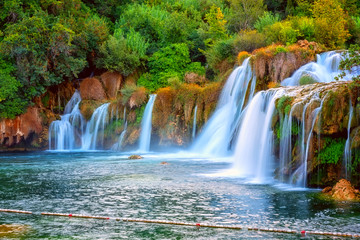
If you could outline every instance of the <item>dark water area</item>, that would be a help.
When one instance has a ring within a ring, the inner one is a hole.
[[[29,226],[30,230],[18,238],[25,239],[239,239],[300,239],[301,235],[260,232],[243,230],[214,229],[179,226],[109,221],[92,219],[79,219],[63,217],[40,216],[39,212],[54,212],[126,218],[137,218],[172,221],[229,225],[237,225],[298,230],[310,230],[358,234],[360,230],[360,203],[334,202],[320,198],[317,190],[296,190],[269,185],[246,184],[244,179],[207,176],[212,173],[229,168],[231,164],[227,161],[190,158],[180,153],[176,155],[154,154],[145,155],[144,159],[136,160],[126,159],[130,155],[111,152],[66,152],[62,153],[46,152],[36,153],[0,153],[0,208],[34,211],[35,215],[25,215],[9,213],[0,213],[0,224],[19,224]],[[326,236],[308,236],[303,239],[340,239]],[[169,164],[161,164],[164,160]]]

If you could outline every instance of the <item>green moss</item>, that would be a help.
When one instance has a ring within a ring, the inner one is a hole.
[[[138,108],[135,110],[136,114],[136,122],[134,123],[139,124],[140,124],[142,120],[145,109],[145,105],[141,106],[140,108]]]
[[[322,148],[316,157],[320,160],[322,164],[336,164],[342,159],[345,145],[345,139],[340,138],[336,139],[334,138],[326,137]]]
[[[293,98],[289,96],[283,96],[277,100],[277,102],[276,107],[279,112],[279,113],[288,115],[291,109],[291,104],[293,100]]]
[[[300,78],[299,83],[301,85],[313,84],[317,82],[309,75],[304,75]]]
[[[42,103],[45,108],[47,108],[49,105],[49,96],[50,98],[49,93],[46,94],[46,95],[41,98]]]

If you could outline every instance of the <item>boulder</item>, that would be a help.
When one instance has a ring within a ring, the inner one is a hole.
[[[330,190],[330,188],[329,187],[325,188],[322,192],[329,195],[334,199],[340,201],[354,201],[360,200],[360,194],[359,190],[355,189],[348,180],[344,179],[342,179],[336,183],[334,187]]]
[[[82,99],[85,100],[102,100],[106,99],[106,94],[104,89],[100,81],[96,78],[84,78],[80,84],[80,94]]]
[[[120,89],[123,78],[121,74],[116,72],[106,72],[100,76],[101,80],[102,81],[107,94],[109,98],[116,98],[117,94]]]
[[[143,157],[139,155],[132,155],[127,158],[133,160],[139,159],[142,159]]]

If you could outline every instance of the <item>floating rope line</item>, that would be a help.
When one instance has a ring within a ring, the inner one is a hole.
[[[231,226],[225,225],[207,224],[193,223],[179,222],[159,220],[153,220],[134,218],[119,218],[99,216],[95,216],[75,214],[58,213],[42,212],[38,214],[28,211],[17,210],[9,209],[0,209],[0,212],[12,213],[27,214],[39,215],[46,216],[67,217],[80,218],[95,219],[108,220],[112,220],[126,222],[150,223],[157,224],[177,225],[186,226],[193,226],[198,228],[202,227],[209,228],[219,228],[223,229],[244,230],[253,231],[272,232],[279,233],[296,234],[300,234],[304,236],[308,234],[313,235],[323,235],[332,236],[345,237],[360,238],[360,234],[356,234],[333,232],[309,231],[299,231],[287,229],[263,228],[251,227],[247,227],[235,225]]]

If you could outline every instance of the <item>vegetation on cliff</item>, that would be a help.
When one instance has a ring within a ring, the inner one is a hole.
[[[254,50],[274,43],[288,45],[301,40],[315,41],[329,49],[342,48],[355,43],[360,43],[360,5],[358,1],[348,0],[307,0],[285,1],[261,0],[252,1],[216,0],[194,1],[165,0],[159,1],[146,0],[126,1],[106,1],[64,0],[26,1],[4,0],[0,2],[1,9],[0,20],[0,118],[13,118],[23,112],[34,98],[45,93],[48,88],[63,82],[88,76],[93,72],[115,71],[127,76],[138,71],[139,84],[153,92],[176,82],[183,82],[186,74],[193,72],[212,81],[221,80],[224,73],[235,62],[237,54],[242,51],[252,52]]]

